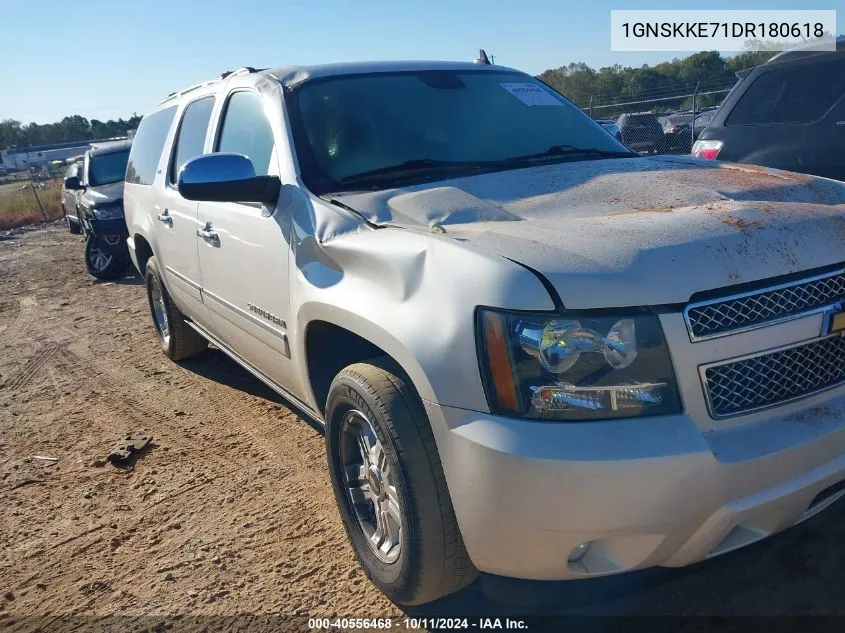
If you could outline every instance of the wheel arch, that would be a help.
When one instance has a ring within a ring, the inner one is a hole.
[[[134,257],[137,269],[142,278],[144,278],[147,261],[154,255],[151,245],[144,235],[140,233],[136,233],[132,236],[134,248],[129,251],[134,253]]]
[[[300,355],[305,385],[311,403],[321,414],[325,414],[326,399],[332,380],[342,369],[354,363],[368,360],[375,357],[384,356],[393,360],[406,375],[411,385],[419,396],[426,399],[432,399],[432,388],[423,369],[408,349],[389,332],[355,314],[338,307],[324,304],[306,304],[300,312]]]

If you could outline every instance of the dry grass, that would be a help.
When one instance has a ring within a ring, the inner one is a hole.
[[[61,181],[56,181],[49,184],[46,188],[37,190],[38,196],[44,209],[44,214],[38,207],[33,190],[29,187],[16,192],[0,192],[0,230],[4,230],[61,218],[63,214],[61,207]]]

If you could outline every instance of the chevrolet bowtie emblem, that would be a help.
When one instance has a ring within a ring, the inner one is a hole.
[[[845,303],[839,302],[826,308],[823,314],[823,319],[821,335],[824,336],[835,333],[842,333],[845,329]]]

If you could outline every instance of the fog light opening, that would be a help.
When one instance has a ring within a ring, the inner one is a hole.
[[[575,547],[570,553],[568,559],[568,563],[572,564],[580,562],[588,552],[593,542],[585,542]]]

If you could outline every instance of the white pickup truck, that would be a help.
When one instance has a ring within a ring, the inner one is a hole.
[[[200,353],[210,341],[324,427],[329,468],[341,516],[360,563],[376,585],[398,604],[429,602],[470,583],[478,571],[528,579],[579,579],[653,566],[683,566],[746,545],[804,520],[841,498],[845,479],[845,185],[835,181],[753,167],[679,157],[643,157],[633,153],[576,107],[529,75],[500,66],[421,62],[356,64],[236,71],[170,96],[142,120],[132,147],[124,192],[131,258],[146,280],[152,315],[162,349],[173,361]]]

